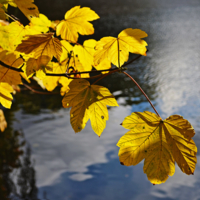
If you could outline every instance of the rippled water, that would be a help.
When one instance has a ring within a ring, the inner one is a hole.
[[[33,176],[36,181],[35,197],[30,199],[67,200],[112,200],[131,199],[138,200],[146,199],[150,200],[165,199],[196,200],[200,199],[200,166],[198,162],[194,177],[183,174],[177,166],[174,176],[169,178],[165,184],[153,186],[147,179],[143,171],[143,163],[130,167],[120,166],[118,158],[118,148],[116,144],[119,139],[126,131],[120,124],[127,115],[134,111],[153,110],[130,80],[119,74],[100,82],[109,88],[116,97],[120,106],[109,110],[109,119],[105,130],[99,139],[92,130],[89,123],[81,133],[75,134],[70,125],[69,110],[54,106],[59,100],[50,100],[46,97],[35,95],[33,104],[31,97],[24,93],[16,100],[17,108],[14,114],[16,120],[13,123],[13,129],[22,130],[25,139],[30,146],[31,150],[29,157],[36,174]],[[196,131],[194,142],[200,147],[200,71],[200,1],[165,1],[161,0],[123,1],[102,1],[94,2],[89,0],[81,1],[69,1],[69,5],[63,0],[59,0],[51,4],[35,0],[41,12],[46,14],[51,19],[61,19],[67,9],[75,5],[89,6],[102,16],[99,21],[94,22],[96,30],[94,37],[98,38],[109,35],[115,36],[123,29],[129,27],[142,29],[148,33],[147,41],[149,45],[147,56],[136,61],[130,66],[128,71],[140,84],[150,97],[163,118],[173,114],[180,114],[191,122]],[[12,198],[18,199],[13,193]]]

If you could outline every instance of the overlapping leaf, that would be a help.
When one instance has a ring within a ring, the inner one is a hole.
[[[10,69],[9,70],[9,66],[16,68],[20,68],[23,63],[23,59],[19,57],[18,59],[15,54],[11,53],[6,52],[8,51],[3,51],[1,52],[0,53],[0,61],[1,61],[8,66],[8,68],[0,64],[0,82],[6,82],[10,84],[11,85],[17,85],[21,83],[21,81],[20,72],[15,71]]]
[[[4,0],[1,2],[5,3],[9,3],[12,6],[16,7],[17,6],[30,21],[32,17],[38,17],[39,13],[38,8],[33,2],[35,1],[33,0]]]
[[[51,22],[45,15],[41,14],[39,14],[39,17],[35,17],[31,19],[31,23],[30,23],[32,27],[42,33],[42,32],[45,33],[49,31],[49,27],[51,27]]]
[[[108,113],[106,105],[113,106],[118,106],[118,105],[114,97],[109,91],[107,88],[100,86],[96,85],[92,85],[87,81],[83,79],[78,79],[80,80],[75,79],[77,80],[74,80],[69,84],[70,90],[68,93],[66,93],[63,99],[62,104],[63,102],[63,107],[67,108],[72,107],[71,111],[70,112],[70,121],[73,128],[75,132],[80,132],[85,126],[89,118],[91,121],[91,125],[95,133],[100,136],[106,125],[106,120],[108,120]]]
[[[51,61],[53,55],[59,62],[62,51],[62,47],[60,41],[56,38],[53,37],[53,33],[47,33],[45,34],[33,35],[28,37],[28,39],[22,41],[22,43],[17,46],[16,51],[22,52],[26,54],[34,53],[34,57],[37,58],[41,56],[48,56]]]
[[[11,87],[8,83],[2,82],[0,82],[0,104],[6,108],[10,108],[12,103],[13,98],[11,94],[13,91],[12,85]]]
[[[58,36],[61,35],[62,39],[64,39],[74,43],[76,43],[78,39],[78,33],[82,35],[90,35],[94,33],[94,30],[93,25],[88,21],[92,21],[98,19],[99,17],[96,13],[89,8],[87,7],[80,8],[80,6],[76,6],[65,13],[65,20],[62,20],[57,26],[56,32]]]
[[[146,50],[147,43],[143,40],[140,39],[148,36],[147,35],[144,31],[143,31],[139,29],[133,29],[129,28],[124,30],[119,34],[117,38],[111,37],[105,37],[101,39],[101,40],[97,42],[96,49],[97,50],[94,55],[94,59],[95,65],[97,65],[105,59],[107,59],[115,65],[119,67],[121,66],[128,60],[129,56],[129,52],[137,54],[146,55]]]
[[[32,35],[40,33],[36,30],[37,29],[32,28],[28,25],[24,27],[23,25],[16,21],[17,22],[13,22],[6,26],[0,26],[0,35],[1,39],[0,41],[0,45],[4,50],[13,51],[14,51],[17,45],[21,43],[22,40],[25,35]]]
[[[130,116],[126,117],[122,124],[124,128],[131,129],[123,136],[122,136],[117,145],[120,147],[119,154],[119,158],[121,163],[128,166],[137,164],[145,158],[143,171],[146,173],[149,180],[154,184],[159,184],[166,181],[168,177],[173,175],[175,171],[175,167],[174,163],[175,161],[183,172],[189,175],[194,173],[195,167],[197,161],[196,157],[197,149],[193,140],[191,138],[195,135],[194,130],[190,123],[182,117],[178,115],[174,115],[170,117],[163,121],[158,116],[153,113],[146,111],[142,113],[138,112],[133,113]]]

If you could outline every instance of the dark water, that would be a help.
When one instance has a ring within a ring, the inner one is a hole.
[[[120,124],[126,116],[135,111],[153,110],[145,99],[131,81],[121,74],[116,74],[100,82],[107,86],[115,95],[120,106],[109,110],[109,121],[100,139],[91,129],[90,122],[81,133],[74,134],[69,121],[69,110],[61,108],[61,99],[58,95],[50,96],[38,95],[23,91],[17,95],[11,111],[6,111],[6,115],[10,122],[9,132],[11,140],[17,143],[25,140],[26,144],[22,146],[23,154],[20,158],[22,163],[16,163],[15,169],[12,173],[3,171],[11,199],[70,200],[119,200],[123,199],[132,200],[140,200],[144,199],[153,200],[161,199],[168,200],[174,199],[186,200],[190,199],[195,200],[200,200],[200,166],[198,162],[194,176],[188,176],[184,174],[177,168],[174,176],[169,178],[165,184],[154,186],[150,184],[143,172],[143,163],[130,167],[120,166],[118,158],[118,148],[116,144],[119,139],[126,131]],[[190,121],[196,131],[194,139],[196,145],[200,148],[200,75],[199,71],[200,65],[200,1],[162,0],[144,0],[140,1],[128,0],[109,1],[104,0],[95,2],[90,0],[69,1],[59,0],[50,2],[35,0],[41,13],[45,14],[51,19],[62,19],[66,11],[76,5],[89,6],[101,16],[100,20],[94,22],[95,30],[94,38],[99,39],[104,36],[116,36],[122,30],[129,27],[142,29],[148,33],[148,52],[146,57],[141,58],[130,65],[128,71],[139,83],[146,92],[163,118],[173,114],[179,114]],[[17,140],[14,130],[24,134]],[[9,149],[15,149],[14,143]]]

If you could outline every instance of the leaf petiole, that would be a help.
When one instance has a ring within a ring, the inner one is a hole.
[[[152,103],[146,94],[143,90],[135,80],[134,78],[133,80],[133,76],[132,78],[128,73],[124,72],[121,73],[123,73],[131,79],[136,85],[146,98],[156,113],[161,119],[162,120],[161,116],[159,114],[156,109],[153,105]]]

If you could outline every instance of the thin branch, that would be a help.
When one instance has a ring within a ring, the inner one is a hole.
[[[150,100],[146,94],[136,81],[127,73],[125,72],[121,72],[123,73],[127,76],[133,81],[143,94],[146,98],[154,110],[158,116],[162,119],[161,117],[155,108]]]
[[[14,71],[20,72],[24,72],[23,71],[21,68],[20,66],[20,68],[16,68],[8,65],[1,61],[0,60],[0,65],[4,66],[5,67]]]
[[[57,91],[57,93],[53,92],[55,93],[51,92],[46,92],[38,91],[32,88],[28,85],[24,83],[22,84],[28,89],[35,93],[40,94],[50,95],[59,94]]]

